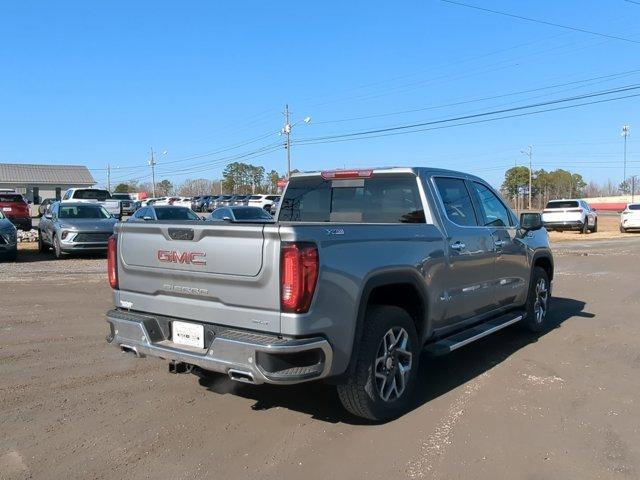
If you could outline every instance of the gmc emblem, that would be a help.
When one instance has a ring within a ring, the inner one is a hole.
[[[206,265],[206,260],[203,260],[207,253],[199,252],[181,252],[165,250],[157,250],[157,259],[162,262],[185,264],[198,265],[202,266]]]

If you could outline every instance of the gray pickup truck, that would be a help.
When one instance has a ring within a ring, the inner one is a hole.
[[[241,224],[190,221],[119,223],[108,247],[108,274],[116,308],[106,313],[110,329],[108,342],[139,357],[152,356],[170,360],[170,372],[222,373],[237,381],[255,384],[290,384],[323,379],[337,387],[343,406],[355,415],[378,421],[395,417],[409,409],[421,351],[425,349],[435,355],[447,353],[517,322],[536,332],[546,328],[554,266],[547,235],[539,214],[523,214],[519,220],[489,185],[479,178],[459,172],[427,168],[383,168],[371,170],[315,172],[295,175],[290,180],[273,223]]]

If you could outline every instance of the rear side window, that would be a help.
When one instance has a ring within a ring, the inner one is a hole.
[[[628,208],[630,210],[640,210],[640,204],[631,204],[633,205],[629,205]]]
[[[512,222],[508,210],[497,196],[488,188],[486,186],[476,182],[473,182],[473,187],[477,195],[478,203],[479,203],[483,220],[482,224],[485,226],[502,227],[510,226]]]
[[[24,200],[22,196],[18,194],[0,194],[0,202],[24,202]]]
[[[570,208],[576,208],[580,207],[578,201],[552,201],[548,202],[545,208],[548,209],[556,209],[563,208],[561,209]]]
[[[444,206],[445,212],[449,220],[458,225],[465,226],[478,226],[471,198],[464,180],[456,178],[440,177],[436,177],[434,180],[441,199]]]
[[[103,190],[76,190],[73,196],[74,199],[93,200],[104,201],[110,197],[109,191]]]
[[[334,222],[357,223],[426,223],[415,175],[378,175],[371,178],[328,180],[318,177],[312,177],[293,179],[286,191],[281,206],[279,220],[294,222]]]

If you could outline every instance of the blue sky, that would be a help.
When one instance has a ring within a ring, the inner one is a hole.
[[[294,126],[294,141],[435,120],[541,102],[640,83],[640,43],[625,42],[491,14],[437,1],[397,2],[248,2],[174,1],[32,2],[5,0],[0,6],[0,162],[86,164],[102,184],[108,162],[114,167],[114,182],[131,178],[149,181],[148,148],[168,152],[158,158],[158,179],[219,178],[224,164],[237,158],[285,172],[285,151],[277,148],[284,104],[288,102],[295,122],[310,114],[312,123]],[[470,171],[498,185],[506,167],[527,161],[520,151],[532,143],[534,168],[567,168],[583,174],[589,180],[622,180],[622,124],[632,125],[628,146],[629,174],[640,174],[640,97],[571,109],[456,127],[343,142],[293,145],[293,166],[302,170],[383,165],[429,165]],[[510,2],[499,0],[468,0],[471,4],[640,41],[640,5],[622,0],[603,2],[564,1]],[[611,77],[552,88],[545,88],[605,76]]]

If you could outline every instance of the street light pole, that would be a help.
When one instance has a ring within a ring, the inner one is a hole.
[[[110,193],[111,191],[111,168],[109,163],[107,166],[107,189]]]
[[[521,153],[529,157],[529,192],[528,205],[528,209],[531,210],[532,206],[532,145],[529,145],[526,151],[521,151]]]
[[[152,195],[154,199],[156,196],[155,172],[155,167],[156,163],[155,161],[153,148],[151,148],[150,151],[150,159],[148,163],[149,164],[151,168],[152,182]]]
[[[291,175],[291,157],[290,153],[291,145],[291,136],[292,128],[301,122],[299,121],[293,124],[290,123],[290,112],[287,104],[283,113],[285,117],[285,123],[280,133],[282,135],[286,135],[285,143],[285,147],[287,154],[287,179],[289,179]],[[312,118],[308,116],[301,121],[307,124],[309,124]]]
[[[624,142],[624,155],[623,176],[623,184],[627,179],[626,175],[627,163],[627,137],[629,136],[630,132],[630,127],[629,125],[625,125],[622,127],[622,131],[621,135],[623,136]]]

